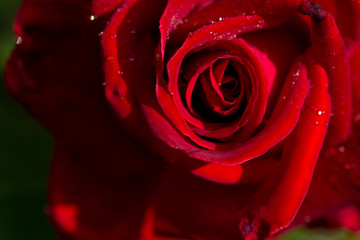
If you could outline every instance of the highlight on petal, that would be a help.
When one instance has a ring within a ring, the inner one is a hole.
[[[331,119],[327,139],[331,143],[336,144],[346,140],[349,137],[351,129],[352,103],[352,99],[350,71],[349,57],[342,38],[331,15],[329,15],[322,21],[313,21],[313,30],[312,32],[313,48],[316,58],[326,70],[329,80],[329,90],[331,97],[333,114]]]
[[[78,217],[79,213],[78,209],[76,205],[60,204],[58,205],[52,206],[50,209],[48,206],[47,210],[48,214],[50,214],[50,210],[54,218],[54,221],[58,223],[59,225],[66,233],[71,234],[77,231],[78,227]]]

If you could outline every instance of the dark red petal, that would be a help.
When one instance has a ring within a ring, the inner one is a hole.
[[[278,159],[274,158],[262,157],[264,158],[255,159],[251,160],[242,164],[230,166],[217,164],[213,163],[207,163],[191,171],[195,175],[214,182],[228,184],[249,184],[260,183],[267,179],[270,176],[279,168],[281,163]]]
[[[309,83],[306,75],[307,71],[306,67],[300,61],[296,61],[287,78],[276,107],[272,115],[264,128],[256,135],[244,142],[238,143],[227,144],[228,150],[209,151],[205,150],[201,150],[189,153],[189,156],[203,160],[203,161],[233,165],[238,164],[259,156],[263,154],[279,142],[288,136],[295,126],[297,124],[301,109],[309,89]]]
[[[174,229],[181,229],[184,235],[195,239],[199,236],[206,236],[216,239],[265,239],[269,233],[273,233],[286,226],[292,221],[307,191],[312,175],[313,170],[324,139],[330,114],[330,101],[327,89],[327,81],[326,74],[320,66],[314,65],[309,68],[309,77],[313,86],[301,114],[301,118],[296,128],[286,141],[286,148],[277,171],[270,173],[271,180],[263,185],[222,185],[198,179],[178,170],[171,170],[164,180],[164,184],[158,196],[159,201],[157,205],[158,232],[172,233],[170,228],[161,223],[165,222]],[[231,182],[241,175],[240,168],[236,166],[231,170],[235,170],[228,180]],[[217,179],[219,175],[212,175],[211,167],[205,174],[210,180],[213,176]],[[308,146],[309,141],[313,142],[312,147]],[[323,111],[319,116],[319,108]],[[201,170],[195,173],[203,174]]]
[[[352,90],[353,104],[355,117],[358,113],[360,113],[360,94],[358,94],[360,91],[360,70],[359,66],[360,60],[360,43],[358,43],[350,59],[351,69]],[[360,115],[358,119],[354,119],[357,121],[360,121]]]
[[[283,227],[289,225],[292,221],[307,193],[313,174],[314,169],[324,141],[330,117],[331,108],[330,97],[328,91],[328,81],[326,73],[322,67],[314,63],[310,62],[309,71],[309,78],[312,85],[309,95],[306,100],[298,123],[296,127],[288,138],[284,141],[284,151],[282,155],[282,159],[286,166],[280,183],[274,192],[267,205],[268,210],[263,216],[267,221],[271,223],[271,232],[275,233]]]
[[[360,204],[360,157],[359,145],[360,143],[360,120],[359,115],[360,111],[359,90],[360,73],[359,69],[360,53],[360,44],[357,49],[353,54],[351,58],[352,80],[353,100],[354,112],[352,118],[353,123],[350,137],[347,141],[337,145],[325,145],[319,158],[308,194],[301,208],[294,224],[315,221],[326,218],[332,215],[343,208],[343,207]]]
[[[150,201],[150,198],[157,179],[161,171],[160,167],[154,168],[143,174],[130,176],[118,181],[111,180],[98,173],[96,168],[89,166],[86,160],[80,157],[66,146],[59,142],[56,142],[55,151],[50,178],[49,189],[49,201],[46,209],[57,230],[58,234],[66,239],[83,240],[111,240],[126,239],[133,240],[138,236],[140,227],[143,221],[145,211]],[[125,162],[135,160],[130,157],[123,157],[121,151],[119,151],[118,161]],[[129,150],[123,148],[124,152]],[[123,171],[120,167],[119,172]]]
[[[255,16],[252,18],[248,18],[241,16],[236,18],[228,20],[226,25],[223,22],[209,26],[199,30],[199,31],[188,38],[185,43],[177,52],[173,58],[168,62],[169,86],[169,93],[167,90],[166,81],[160,77],[158,80],[156,91],[157,90],[158,101],[164,112],[184,135],[189,137],[199,145],[209,149],[215,149],[216,145],[212,143],[200,138],[193,133],[187,124],[185,120],[178,111],[175,104],[170,100],[172,99],[171,92],[179,96],[177,83],[178,81],[178,76],[181,64],[185,55],[198,47],[208,42],[213,42],[214,38],[213,33],[216,32],[219,39],[225,39],[229,38],[232,39],[234,34],[239,34],[254,30],[272,26],[282,20],[275,18],[265,22],[263,18]],[[257,124],[258,120],[253,122]],[[260,88],[262,89],[267,90],[267,88]]]
[[[122,6],[125,2],[129,2],[129,0],[93,0],[92,3],[92,13],[94,14],[94,18],[96,18],[115,10],[116,9]]]
[[[349,57],[343,41],[338,30],[334,19],[328,14],[324,21],[313,21],[313,28],[312,32],[313,48],[314,53],[317,60],[325,69],[328,75],[329,81],[329,90],[331,97],[333,114],[331,120],[327,137],[327,141],[336,144],[345,140],[349,137],[351,126],[352,104]]]
[[[174,35],[170,36],[169,42],[178,42],[184,40],[187,34],[196,30],[204,26],[215,22],[224,20],[228,17],[235,17],[241,15],[267,14],[271,13],[275,14],[284,13],[291,13],[301,6],[305,1],[301,0],[291,1],[282,0],[272,1],[261,0],[257,1],[240,1],[226,0],[222,1],[208,0],[203,0],[193,1],[184,5],[184,1],[173,0],[175,1],[169,1],[164,14],[160,21],[161,35],[161,52],[163,56],[168,37],[170,33],[174,32]]]
[[[317,3],[321,5],[323,9],[331,13],[334,18],[343,38],[345,38],[346,43],[351,44],[354,40],[357,41],[360,39],[360,17],[359,19],[360,11],[360,2],[356,0],[315,0],[311,2]]]
[[[103,26],[99,23],[91,22],[88,18],[89,14],[87,5],[79,5],[80,2],[60,3],[56,1],[26,1],[20,10],[16,23],[18,31],[22,34],[23,42],[18,45],[9,61],[6,71],[6,80],[9,91],[25,108],[28,112],[44,125],[56,138],[62,139],[80,156],[89,160],[102,174],[117,177],[120,163],[112,158],[118,154],[118,146],[128,146],[133,149],[138,148],[129,144],[129,140],[124,138],[110,109],[104,95],[102,83],[101,52],[99,46],[98,29]],[[127,172],[139,171],[139,162],[127,162]],[[103,158],[102,163],[97,160]]]
[[[163,57],[164,55],[165,47],[166,43],[166,39],[169,35],[172,30],[176,29],[177,26],[182,23],[182,19],[183,19],[195,9],[204,7],[208,5],[214,1],[212,0],[195,0],[191,1],[175,0],[169,0],[167,4],[166,8],[160,21],[161,47],[161,52]]]

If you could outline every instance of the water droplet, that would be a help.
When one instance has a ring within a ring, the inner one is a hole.
[[[110,61],[114,59],[114,57],[112,56],[107,56],[106,59],[108,61]]]
[[[123,72],[119,70],[117,72],[118,75],[123,75]]]
[[[286,96],[284,96],[281,98],[285,100],[286,98]]]
[[[106,82],[103,82],[102,85],[105,86],[106,86]]]
[[[17,45],[20,45],[23,41],[22,37],[18,36],[16,42]]]
[[[315,124],[318,125],[319,123],[319,121],[316,121]]]
[[[251,20],[252,18],[252,16],[251,15],[247,15],[246,18],[247,20]]]
[[[322,115],[326,112],[324,111],[323,111],[319,110],[318,113],[318,115]]]
[[[343,152],[342,153],[346,151],[344,150],[346,150],[344,146],[340,146],[339,148],[339,152]]]
[[[117,35],[115,34],[111,35],[110,34],[110,39],[115,40],[117,39]]]
[[[134,62],[136,60],[136,56],[135,55],[131,53],[129,57],[129,61]]]
[[[102,36],[104,32],[102,31],[100,32],[99,32],[98,36]]]
[[[97,18],[96,17],[95,15],[91,15],[89,19],[92,21],[93,21]]]
[[[220,18],[217,20],[222,21],[225,19],[223,17],[218,17]]]
[[[331,56],[335,56],[336,54],[336,52],[335,51],[331,51],[330,54]]]
[[[300,74],[300,69],[298,69],[293,75],[294,77],[298,77]]]

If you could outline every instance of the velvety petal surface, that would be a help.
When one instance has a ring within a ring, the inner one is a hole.
[[[136,239],[139,235],[146,208],[147,208],[161,171],[160,165],[148,171],[147,173],[128,176],[118,180],[105,177],[98,172],[96,168],[89,166],[89,162],[78,155],[67,146],[62,143],[58,142],[55,145],[55,151],[51,171],[51,175],[49,183],[48,202],[46,209],[47,213],[57,229],[57,233],[64,239],[79,240],[110,240],[127,239],[131,240]],[[123,162],[136,160],[120,156],[124,150],[119,152],[118,160]]]

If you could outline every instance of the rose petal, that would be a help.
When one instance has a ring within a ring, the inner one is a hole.
[[[351,88],[350,71],[349,58],[342,39],[338,30],[335,21],[329,14],[323,21],[313,21],[313,29],[312,34],[313,46],[313,50],[317,59],[326,70],[329,80],[329,91],[331,95],[332,107],[333,115],[331,120],[327,137],[327,141],[336,144],[345,140],[349,137],[351,126],[352,104]]]
[[[302,5],[304,1],[300,0],[292,1],[281,0],[273,1],[268,1],[262,0],[253,2],[245,1],[235,1],[229,0],[219,1],[201,0],[187,4],[182,8],[183,2],[176,0],[169,2],[166,8],[165,13],[161,19],[160,23],[161,33],[161,51],[163,58],[164,56],[165,46],[170,44],[166,42],[180,42],[185,39],[188,33],[207,25],[224,19],[228,17],[235,17],[241,15],[265,14],[270,12],[275,14],[282,13],[290,13],[294,11]],[[169,34],[173,32],[174,31],[175,36]]]
[[[360,114],[360,94],[358,94],[360,91],[360,69],[358,65],[360,61],[360,43],[358,43],[350,59],[351,69],[352,94],[354,111],[355,117],[359,112]],[[360,119],[356,119],[354,120],[359,121]]]
[[[360,13],[360,2],[356,0],[348,0],[344,1],[334,0],[315,0],[314,3],[321,4],[322,8],[327,11],[331,13],[334,18],[337,25],[342,35],[345,39],[346,43],[351,44],[356,41],[360,40],[360,21],[359,17]]]
[[[49,191],[49,202],[47,206],[47,212],[57,229],[58,234],[67,239],[78,239],[97,240],[104,239],[109,240],[126,239],[133,240],[138,236],[140,227],[152,192],[156,182],[158,175],[161,171],[161,167],[155,168],[144,174],[131,176],[120,181],[115,181],[111,179],[107,179],[97,173],[96,168],[92,168],[85,159],[80,158],[66,146],[57,141],[56,145],[50,180]],[[135,160],[132,158],[125,158],[121,157],[118,159],[123,162]]]
[[[128,1],[122,0],[93,0],[92,3],[92,11],[93,13],[95,18],[99,17],[112,11],[116,9],[117,8],[121,7],[123,3]]]
[[[138,148],[129,143],[128,138],[123,138],[123,134],[119,128],[105,98],[102,85],[101,52],[99,47],[98,30],[102,26],[89,20],[88,6],[72,2],[68,3],[53,1],[39,1],[26,1],[20,10],[16,24],[23,40],[17,47],[9,61],[6,71],[6,80],[9,92],[21,103],[30,114],[43,124],[55,137],[64,141],[80,156],[86,158],[96,167],[101,174],[116,177],[119,173],[119,162],[112,159],[118,154],[118,146],[127,146],[131,149]],[[134,161],[123,164],[124,172],[133,172],[139,171],[139,162]],[[99,158],[105,159],[101,162],[97,161]]]
[[[300,62],[296,62],[290,72],[283,87],[283,91],[275,109],[267,124],[263,130],[245,142],[239,143],[234,143],[229,147],[230,143],[226,145],[230,148],[227,150],[209,151],[205,150],[201,150],[189,153],[190,156],[205,161],[217,163],[225,163],[231,165],[238,164],[259,156],[263,154],[273,146],[288,136],[298,122],[298,119],[303,102],[308,92],[309,86],[306,75],[306,67]]]
[[[163,187],[159,192],[156,215],[158,221],[166,221],[189,235],[188,237],[206,236],[217,239],[264,239],[270,234],[289,224],[295,215],[307,191],[312,175],[313,170],[324,139],[330,114],[330,101],[327,89],[327,79],[324,70],[318,65],[313,65],[309,71],[309,76],[313,86],[301,115],[301,120],[295,130],[286,141],[287,147],[282,157],[282,167],[277,168],[276,172],[270,173],[272,180],[263,185],[221,185],[195,178],[182,171],[172,169],[165,178]],[[157,231],[171,234],[171,229],[158,225]],[[314,106],[324,110],[324,115],[319,115]],[[232,181],[242,174],[235,172],[234,179],[228,179]],[[307,147],[309,139],[313,143],[312,148]],[[207,177],[218,177],[213,175],[206,173]],[[281,173],[286,169],[285,174]],[[198,173],[202,173],[201,169]]]

